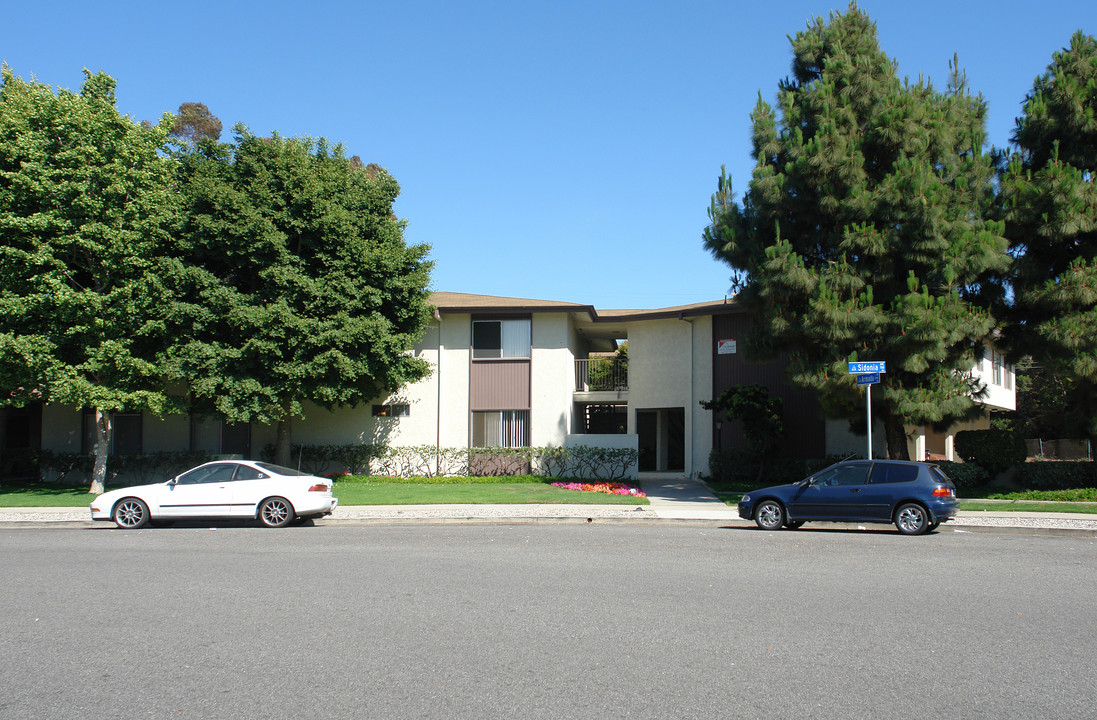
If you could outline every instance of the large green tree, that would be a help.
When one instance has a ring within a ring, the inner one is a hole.
[[[846,367],[851,360],[883,360],[889,367],[873,394],[874,416],[884,420],[889,456],[907,458],[905,426],[947,422],[970,414],[981,387],[968,374],[974,363],[973,347],[991,333],[996,321],[980,301],[981,284],[1009,266],[1001,225],[984,218],[992,196],[993,162],[983,151],[985,108],[982,98],[968,94],[964,75],[953,65],[949,87],[941,92],[925,81],[900,80],[896,64],[880,49],[874,23],[853,4],[848,11],[813,21],[792,39],[792,76],[780,82],[776,110],[760,98],[752,114],[755,171],[741,203],[733,197],[730,180],[722,174],[710,208],[711,225],[704,232],[706,248],[733,268],[738,300],[754,312],[755,324],[747,347],[759,358],[787,351],[791,382],[817,391],[827,411],[853,417],[864,401]]]
[[[4,65],[0,97],[0,404],[19,404],[29,401],[63,403],[94,415],[94,467],[91,491],[102,493],[114,411],[162,411],[167,401],[155,358],[163,340],[163,325],[158,322],[156,260],[163,252],[173,218],[172,163],[161,154],[170,125],[170,115],[157,126],[144,126],[120,115],[115,106],[115,81],[103,73],[87,75],[80,94],[19,79]]]
[[[429,319],[427,246],[404,243],[404,223],[392,213],[399,184],[379,166],[353,163],[326,141],[255,136],[237,125],[234,144],[199,143],[181,156],[180,187],[187,203],[181,250],[170,277],[176,303],[170,322],[180,342],[168,353],[167,364],[175,378],[188,383],[194,400],[230,420],[277,424],[277,461],[289,463],[291,420],[303,416],[307,400],[327,408],[363,403],[426,376],[429,366],[410,352]]]
[[[1014,152],[1003,161],[999,198],[1012,251],[1017,257],[1011,279],[1013,322],[1006,334],[1015,356],[1032,355],[1045,372],[1060,376],[1071,387],[1069,410],[1080,430],[1097,437],[1097,216],[1097,40],[1078,31],[1068,47],[1054,53],[1046,72],[1036,78],[1013,132]]]

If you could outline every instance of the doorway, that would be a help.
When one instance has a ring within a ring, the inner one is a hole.
[[[636,422],[639,454],[639,472],[685,472],[685,417],[684,408],[666,408],[651,410],[637,410]]]

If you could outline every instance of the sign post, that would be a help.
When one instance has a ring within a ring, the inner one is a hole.
[[[867,439],[868,437],[867,459],[872,460],[872,430],[871,385],[880,382],[880,374],[886,372],[886,362],[881,361],[848,362],[848,373],[856,376],[856,384],[866,386]]]

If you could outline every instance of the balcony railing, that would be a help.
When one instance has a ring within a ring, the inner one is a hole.
[[[627,358],[595,358],[579,359],[575,360],[576,370],[576,391],[623,391],[628,390],[628,369]]]

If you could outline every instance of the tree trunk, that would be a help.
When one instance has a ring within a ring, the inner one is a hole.
[[[94,462],[90,489],[89,494],[99,495],[105,492],[105,480],[107,465],[107,459],[112,431],[112,418],[110,413],[96,408],[94,413],[95,423],[95,429]]]
[[[284,419],[278,422],[277,429],[275,453],[275,463],[287,467],[293,467],[291,457],[291,441],[292,419],[288,414]]]
[[[886,410],[884,416],[885,432],[887,444],[888,458],[894,460],[909,460],[909,454],[905,426],[902,418]]]

